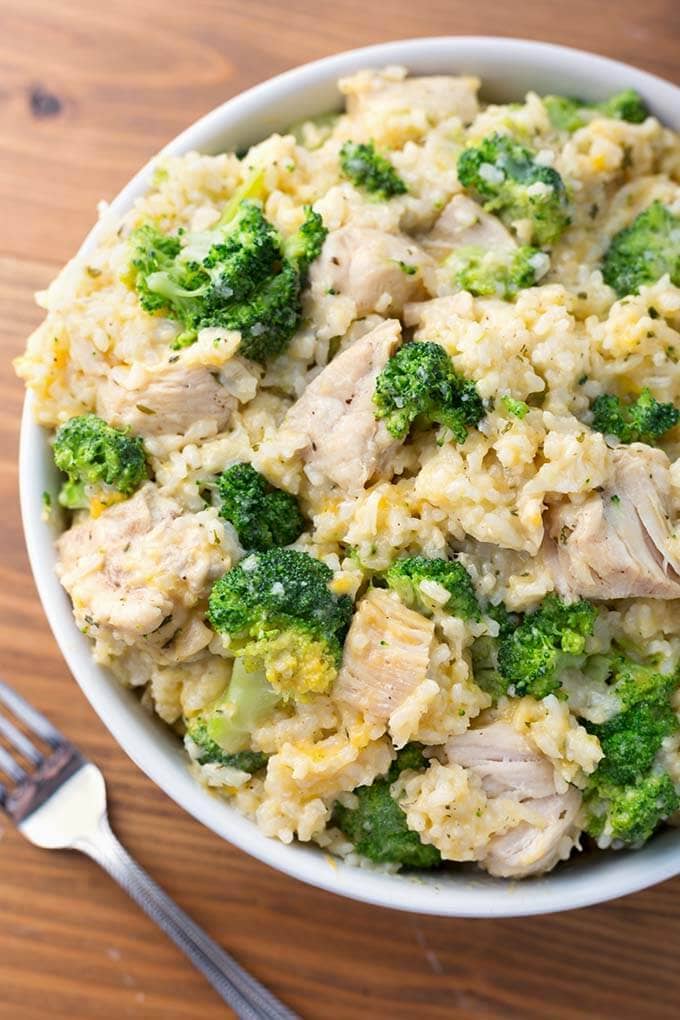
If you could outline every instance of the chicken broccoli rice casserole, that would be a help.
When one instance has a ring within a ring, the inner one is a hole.
[[[48,313],[16,367],[32,394],[37,421],[49,431],[62,488],[45,496],[45,515],[59,521],[58,574],[96,659],[179,734],[196,778],[279,841],[309,841],[356,864],[387,869],[435,869],[471,861],[494,876],[521,877],[547,871],[582,848],[636,848],[680,816],[680,249],[680,137],[650,116],[641,97],[628,89],[599,104],[530,93],[522,103],[485,105],[471,76],[412,77],[392,66],[340,81],[345,112],[294,126],[242,152],[160,158],[148,192],[120,222],[104,211],[97,250],[70,263],[39,299]]]

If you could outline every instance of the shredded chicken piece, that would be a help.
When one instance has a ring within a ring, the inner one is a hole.
[[[673,544],[670,516],[671,498],[670,464],[664,452],[639,443],[618,447],[611,451],[612,475],[605,491],[592,495],[581,505],[565,503],[550,510],[546,516],[547,533],[546,550],[558,590],[562,595],[609,599],[647,596],[662,599],[680,598],[680,557],[678,547]]]
[[[579,830],[577,819],[581,802],[581,792],[571,786],[559,793],[553,765],[545,756],[531,747],[526,739],[504,720],[498,720],[485,726],[469,730],[449,740],[446,747],[449,760],[475,772],[480,779],[485,792],[490,799],[507,798],[518,801],[531,811],[531,821],[524,821],[504,833],[491,837],[479,862],[489,873],[501,877],[522,877],[550,870],[561,859],[566,859],[577,841]]]
[[[450,739],[446,745],[449,759],[467,768],[472,768],[480,777],[484,791],[490,798],[512,793],[520,799],[546,797],[556,792],[554,768],[549,760],[539,752],[533,749],[520,733],[511,725],[503,721],[498,721],[486,726],[470,729]]]
[[[577,841],[580,830],[578,819],[581,802],[581,794],[576,788],[570,787],[566,792],[531,801],[531,811],[537,815],[536,823],[523,822],[503,834],[495,836],[489,842],[482,865],[489,873],[497,877],[520,878],[549,871],[561,860],[566,860]]]
[[[145,437],[184,434],[197,420],[216,419],[217,431],[225,427],[236,404],[236,400],[221,382],[217,371],[212,372],[205,366],[188,367],[179,362],[147,371],[136,365],[130,380],[108,378],[100,387],[97,394],[97,413],[108,422],[117,427],[129,426],[135,433]]]
[[[343,663],[334,687],[334,697],[363,712],[372,719],[386,723],[393,712],[426,678],[429,662],[430,648],[434,632],[434,623],[403,605],[396,595],[381,589],[371,589],[361,602],[354,616],[344,647]]]
[[[77,624],[96,638],[101,627],[110,628],[118,639],[130,644],[164,626],[177,610],[186,610],[207,594],[211,581],[229,565],[213,531],[220,527],[202,514],[184,513],[177,501],[161,495],[152,483],[147,483],[131,498],[107,509],[99,517],[83,519],[61,535],[57,542],[58,557],[57,572],[72,600]],[[195,628],[189,641],[192,654],[204,647],[211,638],[208,629]],[[167,637],[171,640],[185,614],[181,613]]]
[[[312,294],[321,297],[330,292],[351,298],[355,302],[357,318],[374,312],[384,315],[400,315],[405,303],[424,298],[427,293],[428,274],[433,268],[430,258],[415,242],[403,236],[386,233],[377,229],[348,225],[328,234],[319,257],[311,266],[310,281]]]
[[[442,260],[455,250],[462,247],[478,247],[485,250],[510,251],[517,247],[510,233],[497,217],[484,211],[480,205],[465,195],[456,195],[450,201],[439,216],[432,229],[421,241],[422,247],[438,261]]]
[[[396,445],[383,423],[375,419],[373,397],[376,377],[400,342],[401,328],[398,320],[388,320],[363,336],[337,357],[313,380],[297,403],[289,410],[281,429],[281,436],[304,458],[306,473],[314,486],[329,481],[348,494],[357,494],[379,469]]]
[[[383,121],[410,115],[421,113],[424,129],[456,115],[465,123],[471,123],[478,111],[477,94],[480,82],[478,78],[462,76],[438,76],[414,77],[398,80],[386,73],[363,73],[340,82],[341,89],[347,96],[347,112],[351,118],[369,116]]]

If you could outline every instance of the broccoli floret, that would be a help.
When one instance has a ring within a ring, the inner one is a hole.
[[[53,453],[56,466],[68,476],[59,495],[59,504],[70,509],[91,508],[94,501],[102,508],[132,494],[149,475],[142,439],[131,434],[129,430],[116,429],[94,414],[73,417],[58,429],[53,443]]]
[[[373,143],[357,143],[346,141],[340,151],[340,161],[343,174],[358,188],[362,188],[382,200],[386,200],[394,196],[406,193],[408,189],[388,159],[377,152]]]
[[[396,781],[403,771],[409,770],[418,771],[425,769],[429,763],[424,754],[424,745],[417,742],[410,742],[398,751],[395,758],[391,764],[386,777],[390,784]]]
[[[542,98],[552,125],[556,130],[572,133],[586,124],[589,118],[589,113],[633,123],[641,123],[648,117],[648,110],[640,95],[634,89],[627,89],[610,97],[606,102],[594,104],[558,95],[549,95]]]
[[[129,239],[132,251],[130,270],[125,280],[136,288],[140,302],[145,311],[152,313],[163,310],[167,305],[167,298],[148,287],[147,279],[162,273],[174,272],[175,260],[181,249],[180,237],[163,234],[154,223],[145,223],[132,232]],[[181,281],[181,290],[193,289],[196,281],[188,276]]]
[[[498,667],[498,652],[499,644],[497,640],[485,634],[474,641],[471,648],[472,673],[475,684],[492,697],[494,702],[507,693],[509,682],[500,673]]]
[[[501,637],[497,654],[498,672],[517,695],[531,695],[539,700],[560,689],[559,673],[561,669],[584,651],[586,638],[592,634],[597,613],[592,603],[582,600],[567,604],[554,595],[548,595],[534,612],[527,615],[518,627]]]
[[[663,674],[646,665],[638,664],[623,656],[615,656],[611,662],[609,682],[621,705],[621,711],[606,722],[599,724],[588,723],[588,729],[598,737],[605,755],[597,770],[598,781],[627,786],[635,783],[649,770],[664,739],[678,729],[678,721],[669,701],[678,685],[678,676],[674,674]]]
[[[390,787],[405,769],[423,770],[429,764],[423,755],[421,745],[409,744],[399,752],[386,777],[377,779],[369,786],[362,786],[353,791],[359,802],[356,808],[347,808],[336,802],[331,822],[342,830],[353,843],[356,851],[374,862],[383,863],[396,863],[407,868],[429,869],[441,865],[441,856],[436,847],[422,843],[417,833],[408,828],[405,814],[390,792]]]
[[[622,443],[643,442],[652,445],[666,433],[680,422],[680,410],[671,403],[663,403],[656,400],[649,389],[645,387],[638,397],[625,404],[615,395],[603,394],[597,397],[592,405],[593,417],[592,427],[606,435],[616,435]]]
[[[412,342],[405,345],[392,356],[377,378],[373,400],[376,418],[383,419],[390,434],[399,439],[405,439],[414,423],[424,427],[434,423],[448,429],[456,441],[464,443],[469,426],[476,426],[484,414],[483,405],[473,382],[466,379],[454,370],[451,360],[442,346],[431,342]]]
[[[656,768],[656,759],[665,738],[676,732],[680,725],[671,704],[671,698],[678,686],[680,678],[677,674],[662,674],[650,666],[634,662],[622,655],[614,655],[611,660],[608,680],[620,704],[620,711],[602,724],[586,723],[588,730],[598,737],[604,756],[590,778],[586,792],[588,815],[587,829],[595,838],[627,844],[640,844],[649,838],[659,823],[680,807],[680,799],[669,776]]]
[[[634,89],[630,88],[612,96],[607,100],[594,106],[595,110],[603,116],[612,118],[631,123],[642,123],[649,116],[649,112],[643,99]]]
[[[608,845],[611,841],[625,845],[640,846],[650,838],[661,823],[680,808],[680,798],[669,775],[663,772],[649,774],[632,786],[619,787],[604,785],[586,790],[584,801],[586,809],[586,831],[597,840],[602,840]]]
[[[485,615],[489,617],[498,624],[498,634],[499,638],[505,638],[515,630],[521,621],[521,614],[508,611],[503,603],[498,604],[489,604],[485,610]]]
[[[496,621],[499,626],[497,639],[486,634],[478,638],[473,642],[471,649],[472,672],[475,683],[483,690],[491,696],[494,702],[507,693],[510,682],[498,671],[498,652],[500,641],[507,639],[517,627],[520,621],[518,614],[508,612],[504,605],[501,603],[497,605],[488,605],[485,610],[485,615]]]
[[[283,243],[283,261],[280,271],[268,280],[258,292],[249,301],[231,306],[224,315],[224,324],[241,332],[240,352],[250,359],[263,363],[285,350],[298,327],[302,312],[301,295],[307,280],[309,265],[319,254],[327,233],[319,214],[308,207],[305,219],[299,230]]]
[[[251,773],[263,768],[267,761],[267,755],[250,749],[251,733],[265,721],[281,700],[281,696],[272,689],[261,669],[249,670],[243,659],[235,659],[231,679],[224,694],[209,708],[185,720],[189,751],[199,764],[214,763],[230,766]]]
[[[558,95],[545,95],[542,100],[552,126],[555,130],[572,133],[582,127],[588,120],[583,114],[584,109],[587,105],[575,99]]]
[[[143,308],[148,312],[163,311],[170,317],[180,322],[184,328],[183,340],[193,339],[198,329],[220,313],[226,305],[246,301],[276,272],[281,260],[281,241],[279,235],[265,218],[259,206],[244,200],[235,211],[223,214],[216,228],[199,234],[168,237],[151,224],[144,224],[132,233],[130,240],[133,251],[129,279],[137,290]]]
[[[132,265],[136,271],[134,282],[145,310],[166,309],[187,328],[192,328],[207,308],[247,299],[260,285],[274,273],[281,258],[279,234],[265,218],[260,207],[245,200],[227,222],[223,217],[214,229],[197,234],[170,236],[164,235],[152,224],[143,224],[132,233],[130,240],[133,247]]]
[[[523,246],[507,252],[486,251],[476,246],[458,248],[446,263],[453,271],[455,285],[477,296],[494,296],[506,300],[512,300],[521,289],[534,286],[540,277],[544,275],[549,267],[549,258],[537,248],[529,246]]]
[[[304,221],[296,233],[287,238],[284,244],[284,254],[300,273],[306,272],[311,264],[320,254],[327,232],[321,216],[310,207],[306,207]]]
[[[284,697],[304,697],[308,694],[327,691],[335,679],[342,655],[342,646],[352,612],[352,600],[347,596],[335,596],[328,587],[333,575],[331,569],[306,553],[288,549],[277,548],[251,554],[215,582],[209,598],[208,619],[214,630],[228,638],[230,649],[243,658],[249,668],[263,667],[267,682]]]
[[[220,236],[222,229],[218,227],[216,232],[200,235],[194,241],[189,237],[186,251],[199,257],[203,254],[202,248],[207,242],[211,245],[199,264],[208,276],[206,281],[209,292],[206,296],[209,307],[222,305],[225,301],[236,302],[247,300],[275,271],[281,256],[281,241],[278,233],[265,217],[260,207],[252,202],[243,202],[237,213],[223,228],[224,236]]]
[[[234,465],[223,472],[218,481],[218,491],[221,502],[220,515],[232,524],[244,549],[262,551],[273,547],[289,545],[297,539],[304,529],[305,523],[294,496],[273,486],[248,463]]]
[[[285,264],[277,275],[273,276],[250,301],[232,306],[219,316],[227,328],[237,330],[241,333],[239,352],[250,359],[264,364],[268,359],[283,353],[294,334],[300,320],[301,311],[300,300],[300,274],[292,264]]]
[[[384,575],[388,586],[394,590],[405,604],[427,615],[431,614],[435,609],[441,609],[452,615],[465,619],[479,619],[480,613],[476,594],[469,574],[461,562],[438,558],[430,559],[420,556],[415,556],[396,560]],[[443,603],[427,592],[427,582],[434,583],[448,592],[449,598]]]
[[[614,289],[619,297],[637,293],[642,286],[651,284],[668,273],[674,286],[680,286],[680,218],[657,200],[637,216],[629,226],[619,231],[612,239],[602,262],[602,273],[605,282]]]
[[[201,721],[186,732],[199,750],[198,756],[194,759],[199,765],[210,764],[216,764],[230,767],[253,774],[266,766],[269,757],[262,752],[250,751],[242,751],[230,754],[224,752],[218,744],[209,738],[205,722]]]
[[[462,185],[473,192],[483,201],[487,210],[497,213],[508,226],[519,220],[527,220],[531,223],[532,241],[540,246],[555,242],[570,223],[566,188],[560,174],[551,167],[536,163],[534,152],[507,136],[497,133],[486,137],[478,146],[464,149],[458,160],[458,176]]]
[[[310,208],[306,209],[305,220],[296,234],[284,240],[266,219],[259,205],[249,200],[240,200],[236,207],[233,200],[227,206],[218,224],[209,231],[168,237],[151,224],[144,224],[131,234],[132,258],[127,280],[137,291],[143,308],[150,313],[162,313],[179,322],[183,328],[174,345],[183,346],[195,340],[199,330],[208,327],[219,327],[241,332],[240,353],[255,361],[264,362],[285,350],[299,324],[301,313],[301,294],[306,284],[309,265],[318,255],[326,235],[321,217]]]

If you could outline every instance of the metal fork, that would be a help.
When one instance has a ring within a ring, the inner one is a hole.
[[[278,1000],[191,920],[130,856],[112,832],[107,818],[105,781],[99,768],[90,762],[43,716],[6,684],[0,680],[0,735],[18,754],[13,756],[0,744],[0,773],[4,773],[8,782],[0,784],[0,805],[30,842],[45,849],[74,849],[86,854],[104,868],[175,943],[204,975],[222,998],[242,1020],[296,1020],[296,1016]],[[17,719],[50,749],[42,753],[1,709]]]

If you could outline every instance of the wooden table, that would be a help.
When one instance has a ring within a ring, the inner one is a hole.
[[[553,1020],[679,1016],[680,879],[607,905],[560,916],[508,921],[458,921],[415,916],[353,904],[281,876],[221,841],[177,808],[122,753],[71,680],[44,620],[24,552],[17,501],[17,440],[22,390],[8,363],[40,317],[31,297],[75,250],[93,220],[96,200],[113,196],[139,165],[192,120],[243,88],[300,62],[388,37],[460,33],[521,35],[598,50],[680,82],[680,7],[676,0],[507,4],[504,0],[392,0],[388,5],[339,0],[328,6],[306,0],[231,2],[116,0],[108,4],[73,0],[0,0],[0,487],[3,527],[0,533],[0,673],[15,683],[102,767],[108,780],[113,822],[131,851],[189,913],[306,1018],[505,1018]],[[206,1020],[229,1015],[208,986],[111,881],[85,858],[37,851],[6,827],[0,841],[0,1017],[44,1018]]]

